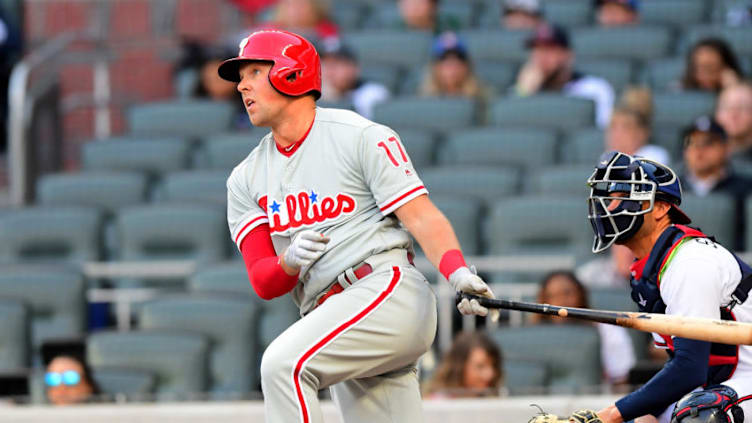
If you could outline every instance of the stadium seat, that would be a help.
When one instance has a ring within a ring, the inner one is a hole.
[[[460,32],[460,37],[466,42],[470,57],[474,61],[502,61],[521,62],[527,59],[528,53],[525,42],[530,35],[530,31],[508,31],[492,29],[477,29],[464,31]],[[498,15],[496,15],[496,25],[498,25]]]
[[[592,164],[581,164],[552,166],[542,167],[531,173],[527,179],[529,183],[527,192],[531,194],[560,195],[570,195],[574,198],[580,198],[584,200],[589,193],[589,189],[586,184],[586,180],[592,173],[596,163],[593,160]]]
[[[190,146],[187,140],[179,138],[116,138],[107,140],[86,142],[82,147],[83,166],[86,170],[109,171],[126,171],[145,172],[153,176],[167,172],[179,170],[188,167],[190,160]]]
[[[367,31],[352,32],[347,35],[347,42],[356,52],[360,65],[364,68],[373,64],[382,65],[393,65],[413,68],[417,64],[427,62],[432,40],[431,34],[426,32],[391,30],[369,30]]]
[[[596,76],[606,79],[617,92],[621,90],[633,81],[632,75],[633,71],[632,66],[630,61],[621,59],[590,59],[588,60],[577,60],[575,64],[577,70],[585,74]]]
[[[561,151],[562,158],[563,162],[568,163],[586,164],[594,166],[597,160],[604,151],[605,137],[603,130],[593,127],[590,128],[578,129],[568,134]]]
[[[637,305],[631,298],[630,293],[630,289],[627,285],[622,288],[589,288],[589,302],[590,308],[603,310],[620,311],[637,311]]]
[[[0,275],[0,297],[21,301],[28,306],[30,322],[32,346],[38,347],[45,339],[80,336],[84,332],[86,325],[86,311],[85,282],[82,275],[71,267],[65,266],[16,265],[4,267]]]
[[[226,205],[227,194],[226,183],[229,176],[230,170],[202,170],[197,171],[184,171],[169,174],[165,177],[159,190],[161,200],[169,202],[183,202],[187,203],[200,202],[219,205]]]
[[[206,100],[179,100],[141,104],[131,107],[128,113],[128,122],[131,133],[139,135],[152,135],[190,137],[196,137],[224,131],[231,129],[233,117],[237,111],[237,107],[229,102],[221,102]]]
[[[556,133],[543,129],[522,128],[518,129],[496,128],[485,128],[458,130],[449,135],[439,154],[439,163],[443,165],[504,165],[512,167],[518,166],[524,169],[530,169],[537,166],[546,166],[551,165],[555,162],[556,142]]]
[[[255,128],[254,130],[248,131],[214,134],[206,137],[200,148],[201,164],[205,167],[212,169],[222,169],[231,170],[246,158],[257,145],[264,136],[269,132],[269,128]]]
[[[641,22],[646,24],[665,25],[669,25],[677,27],[690,27],[702,23],[705,19],[707,15],[706,1],[702,0],[652,0],[641,3],[639,13]]]
[[[656,92],[666,91],[679,88],[681,84],[681,80],[686,66],[686,59],[682,57],[667,57],[669,58],[655,59],[644,65],[642,80],[646,83]]]
[[[442,166],[425,169],[419,174],[430,194],[448,195],[462,199],[468,197],[481,200],[486,204],[494,203],[498,198],[516,194],[520,186],[520,175],[518,169],[499,166]]]
[[[434,156],[436,143],[433,133],[429,131],[407,128],[393,128],[398,134],[415,169],[419,171],[434,164]]]
[[[545,364],[550,389],[557,392],[566,390],[575,393],[580,389],[593,387],[601,383],[600,340],[597,329],[593,325],[581,324],[568,324],[564,325],[543,325],[498,329],[488,333],[503,350],[505,360],[525,360]],[[565,345],[577,345],[577,348],[561,348]]]
[[[547,367],[544,363],[521,359],[512,359],[504,356],[504,384],[510,395],[529,395],[545,393],[545,388],[548,384],[547,377]]]
[[[349,31],[357,29],[361,24],[366,14],[363,5],[352,2],[345,2],[341,1],[336,3],[335,7],[331,7],[332,18],[341,29]]]
[[[614,58],[645,61],[663,57],[671,50],[671,34],[668,28],[656,26],[628,26],[613,28],[581,28],[573,30],[571,34],[572,44],[578,58]]]
[[[715,99],[712,94],[700,92],[683,92],[681,93],[658,93],[653,96],[654,114],[653,120],[655,125],[667,124],[681,126],[686,126],[692,123],[694,119],[703,114],[712,113],[715,103]]]
[[[92,371],[92,377],[96,382],[100,389],[102,394],[112,396],[122,397],[124,394],[126,399],[134,401],[137,400],[150,400],[149,395],[154,393],[157,381],[155,373],[146,370],[130,368],[112,368],[102,367]]]
[[[664,124],[656,124],[651,130],[651,143],[658,145],[666,149],[674,161],[673,165],[682,162],[683,150],[683,132],[688,125]]]
[[[545,0],[542,4],[543,14],[547,21],[566,27],[574,27],[588,25],[592,20],[592,1],[588,0]],[[480,25],[491,28],[500,26],[501,10],[502,2],[491,0],[485,0],[487,7],[485,13],[481,14]]]
[[[732,27],[713,24],[715,25],[706,25],[694,26],[686,30],[679,44],[679,53],[684,54],[699,40],[711,37],[724,39],[729,43],[737,57],[743,57],[752,55],[752,33],[747,26]]]
[[[420,98],[414,97],[395,99],[376,105],[374,109],[374,121],[392,127],[411,128],[429,130],[444,131],[469,126],[473,123],[476,117],[476,105],[472,100],[464,98]]]
[[[260,308],[255,301],[232,294],[219,295],[192,294],[169,297],[150,301],[144,304],[139,313],[139,324],[142,329],[184,330],[201,333],[210,341],[209,360],[210,378],[211,382],[210,391],[216,394],[238,394],[256,390],[260,380],[256,359],[257,352],[254,337]]]
[[[29,313],[26,306],[23,302],[4,298],[0,298],[0,331],[0,372],[13,371],[28,368],[30,361],[30,330]]]
[[[710,2],[712,4],[711,17],[711,22],[724,25],[728,24],[733,25],[742,25],[747,24],[745,20],[748,16],[748,10],[749,4],[744,0],[717,0]]]
[[[573,254],[577,256],[589,256],[592,243],[592,232],[587,220],[587,209],[585,198],[543,195],[533,195],[504,199],[494,203],[486,223],[486,244],[489,254]]]
[[[374,29],[393,28],[397,28],[403,25],[403,21],[397,3],[383,3],[378,3],[367,20],[364,24],[367,28]],[[449,19],[456,20],[461,28],[468,27],[474,25],[475,9],[473,2],[467,2],[443,2],[439,4],[438,13],[443,19]]]
[[[491,108],[489,121],[493,124],[499,126],[529,126],[538,128],[542,127],[554,129],[570,129],[593,126],[595,113],[593,101],[581,98],[568,97],[557,94],[540,94],[535,96],[525,97],[507,96],[496,101]]]
[[[146,200],[147,188],[147,178],[143,174],[132,172],[84,172],[60,174],[50,174],[42,176],[37,184],[37,198],[39,204],[47,207],[58,206],[82,206],[99,208],[109,214],[113,213],[119,208],[141,203]]]
[[[103,331],[91,335],[87,340],[87,359],[95,372],[100,368],[132,368],[143,371],[151,372],[156,375],[156,385],[153,392],[163,397],[176,396],[184,398],[207,390],[209,377],[208,364],[209,341],[203,336],[197,333],[177,331],[145,331],[115,332]]]
[[[300,317],[298,308],[292,300],[292,296],[288,294],[262,303],[262,310],[257,335],[257,340],[260,350],[258,351],[263,352],[270,343],[286,329],[298,320]],[[260,354],[258,358],[260,365]]]
[[[498,93],[504,93],[514,84],[517,73],[517,66],[508,62],[498,62],[486,60],[474,63],[474,71],[481,82],[490,86]]]
[[[437,207],[448,219],[451,223],[457,237],[460,242],[462,250],[466,255],[477,255],[481,253],[480,238],[480,231],[481,213],[483,204],[477,200],[462,199],[453,196],[441,195],[431,195],[431,200]]]
[[[32,207],[14,210],[0,216],[0,263],[37,262],[61,262],[80,263],[100,259],[102,246],[100,233],[102,221],[100,213],[96,209],[70,206],[60,206],[58,207]]]
[[[735,225],[735,206],[733,198],[729,196],[721,194],[713,194],[703,197],[699,197],[685,193],[682,199],[681,209],[692,219],[691,225],[701,228],[704,233],[714,236],[722,245],[731,246],[735,245],[736,230]]]
[[[375,82],[384,85],[392,94],[398,89],[401,73],[397,66],[389,65],[371,65],[361,69],[361,78],[365,81]]]
[[[247,270],[242,262],[226,262],[203,267],[188,279],[188,289],[193,292],[220,292],[239,294],[244,294],[255,298],[255,294],[249,282]]]

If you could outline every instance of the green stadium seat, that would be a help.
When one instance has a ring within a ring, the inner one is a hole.
[[[87,340],[87,359],[95,372],[100,368],[132,368],[153,373],[156,377],[155,393],[164,398],[189,398],[193,395],[207,391],[209,378],[208,363],[209,341],[201,334],[178,331],[145,331],[115,332],[103,331],[91,335]]]
[[[431,34],[426,32],[391,30],[369,30],[349,33],[347,37],[347,42],[356,52],[360,65],[365,68],[373,64],[384,65],[392,65],[408,67],[413,67],[417,64],[427,62],[432,40]]]
[[[590,308],[603,310],[620,311],[638,311],[636,303],[630,298],[630,288],[626,286],[623,288],[593,288],[589,289],[589,302]]]
[[[269,128],[255,128],[251,131],[249,131],[215,134],[206,137],[200,148],[199,156],[203,156],[201,160],[203,167],[214,169],[224,169],[231,170],[246,158],[257,145],[264,136],[269,132]]]
[[[735,221],[735,206],[733,198],[731,196],[720,194],[713,194],[703,197],[699,197],[685,193],[682,199],[681,209],[692,219],[691,225],[701,228],[704,233],[713,236],[722,244],[727,246],[731,246],[735,245],[736,234]]]
[[[570,195],[574,198],[581,198],[584,200],[589,194],[589,189],[586,184],[586,180],[593,172],[595,161],[590,164],[580,164],[543,167],[530,174],[528,192],[532,194],[559,195],[561,194]]]
[[[481,215],[483,204],[477,200],[458,198],[454,196],[440,195],[431,195],[431,200],[437,207],[450,221],[459,241],[463,252],[467,255],[477,255],[481,253],[479,224],[481,221]]]
[[[398,134],[415,169],[419,171],[434,164],[434,157],[436,142],[435,138],[432,132],[423,130],[408,128],[393,128]]]
[[[469,51],[469,55],[473,61],[502,61],[521,62],[527,59],[528,53],[525,43],[531,33],[530,31],[510,31],[491,29],[477,29],[475,30],[468,30],[460,32],[460,36],[465,42]],[[496,15],[496,23],[494,26],[498,25],[498,15]]]
[[[68,266],[46,266],[16,265],[4,267],[0,275],[0,297],[23,302],[28,308],[30,322],[32,346],[38,347],[45,339],[80,336],[85,330],[86,324],[86,312],[85,281],[79,272]]]
[[[164,179],[160,191],[160,195],[161,199],[169,202],[184,202],[188,203],[199,202],[220,205],[225,205],[227,197],[226,182],[229,176],[229,170],[200,170],[198,171],[185,171],[168,174]]]
[[[389,3],[381,2],[371,13],[364,25],[370,29],[399,28],[404,26],[404,21],[401,16],[397,3]],[[441,19],[450,19],[457,22],[461,28],[473,26],[475,19],[475,8],[473,2],[458,2],[442,2],[439,4],[438,13]]]
[[[655,125],[667,124],[681,126],[686,126],[692,123],[694,119],[701,115],[705,114],[712,113],[715,103],[715,98],[712,94],[701,92],[684,92],[680,93],[658,93],[653,96],[654,114],[653,120]]]
[[[391,127],[410,128],[443,131],[469,126],[473,123],[476,117],[476,105],[472,100],[464,98],[412,98],[404,98],[394,99],[374,106],[374,121]]]
[[[191,294],[169,297],[150,301],[144,304],[139,313],[139,324],[142,329],[186,330],[201,333],[210,341],[209,358],[210,380],[210,391],[216,394],[240,394],[256,390],[260,381],[259,370],[256,364],[256,347],[254,338],[259,312],[258,304],[249,298],[238,297],[234,294],[224,295]]]
[[[597,76],[606,79],[617,92],[633,82],[633,69],[630,61],[622,59],[590,59],[588,60],[577,60],[575,65],[577,70],[585,74]]]
[[[586,197],[578,198],[571,196],[530,195],[503,199],[494,204],[486,222],[485,239],[489,254],[573,254],[577,256],[589,256],[592,243],[592,233],[586,217],[587,210]]]
[[[511,359],[504,356],[504,383],[510,395],[532,395],[545,393],[545,388],[548,384],[547,375],[548,371],[547,367],[544,363],[521,359]]]
[[[591,0],[546,0],[542,2],[543,15],[547,21],[566,27],[575,27],[588,25],[592,20],[592,15],[593,5]],[[491,28],[499,27],[502,10],[502,2],[494,0],[485,0],[486,8],[480,19],[480,26]]]
[[[595,113],[593,101],[581,98],[568,97],[558,94],[540,94],[535,96],[523,97],[507,96],[496,101],[491,108],[489,121],[494,125],[501,126],[529,126],[538,128],[542,127],[554,129],[572,129],[593,126]]]
[[[520,175],[518,169],[500,166],[442,166],[425,169],[419,174],[430,194],[449,195],[460,198],[470,197],[481,200],[486,204],[493,203],[499,198],[516,194],[520,186]]]
[[[14,371],[27,368],[30,363],[30,323],[29,312],[26,306],[22,301],[0,298],[0,331],[0,372]]]
[[[367,67],[361,68],[361,78],[365,81],[375,82],[383,85],[392,93],[397,90],[401,74],[399,69],[397,66],[389,65],[371,65]]]
[[[554,164],[556,149],[556,134],[552,131],[541,129],[519,128],[485,128],[461,130],[451,133],[439,154],[439,163],[443,165],[506,165],[512,167],[516,166],[528,169],[538,166],[548,166]]]
[[[515,82],[517,74],[517,65],[507,62],[498,62],[486,60],[474,63],[474,70],[480,81],[494,88],[496,92],[501,93],[506,92]]]
[[[0,216],[0,263],[39,262],[62,262],[79,263],[98,260],[101,256],[101,233],[102,219],[99,211],[91,208],[68,206],[56,207],[31,207],[10,211]]]
[[[102,394],[119,398],[124,395],[126,399],[131,401],[146,400],[150,400],[149,396],[154,393],[157,381],[155,373],[146,370],[130,368],[112,368],[102,367],[92,371],[92,377],[96,382],[100,389]]]
[[[679,44],[679,52],[683,54],[691,48],[694,44],[700,40],[711,37],[724,39],[729,43],[737,57],[752,56],[752,33],[747,26],[732,27],[714,24],[715,25],[708,25],[694,26],[686,30]]]
[[[681,80],[685,69],[686,61],[684,57],[671,57],[653,60],[646,64],[643,70],[643,74],[642,78],[653,90],[658,92],[678,89],[681,85]]]
[[[141,104],[132,107],[128,112],[128,122],[131,133],[141,135],[151,135],[196,137],[229,130],[232,126],[233,118],[237,111],[237,107],[229,102],[221,102],[206,100],[179,100]]]
[[[580,390],[601,384],[600,341],[597,329],[590,325],[566,324],[568,325],[544,325],[497,329],[488,333],[502,349],[506,360],[525,360],[545,364],[549,388],[554,391],[567,391],[576,393]],[[562,345],[578,345],[577,349],[562,349]]]
[[[143,174],[132,172],[84,172],[60,174],[50,174],[42,176],[37,184],[37,199],[39,204],[45,206],[76,206],[95,207],[112,214],[119,208],[141,203],[146,200],[147,188],[147,178]]]
[[[262,310],[257,335],[257,341],[262,353],[271,342],[285,330],[300,318],[299,309],[292,300],[292,296],[288,294],[262,303]],[[261,355],[258,356],[258,363],[260,366]]]
[[[703,0],[651,0],[641,3],[639,13],[641,22],[646,24],[665,25],[669,25],[677,27],[689,27],[697,25],[705,21],[707,14],[706,2]]]
[[[85,170],[110,171],[125,171],[146,172],[153,176],[167,172],[179,170],[188,167],[190,160],[190,145],[185,139],[175,138],[154,139],[140,138],[117,138],[86,143],[82,146],[83,166]]]
[[[361,24],[366,14],[365,8],[362,4],[358,4],[353,2],[337,2],[335,6],[330,9],[334,21],[340,28],[348,31],[357,29]]]
[[[587,164],[594,166],[596,161],[604,151],[605,139],[604,131],[598,128],[593,127],[591,128],[579,129],[569,133],[563,146],[561,154],[564,163],[569,163]]]
[[[236,261],[210,265],[203,267],[188,279],[188,287],[191,292],[213,292],[243,294],[253,297],[256,297],[249,282],[248,274],[244,264]]]
[[[666,149],[674,160],[678,162],[682,162],[683,150],[683,131],[687,125],[667,124],[656,124],[651,131],[651,143],[658,145]]]
[[[572,31],[571,36],[573,46],[578,58],[614,58],[645,61],[660,58],[667,55],[671,48],[672,37],[669,28],[657,26],[629,26],[613,28],[580,28]]]

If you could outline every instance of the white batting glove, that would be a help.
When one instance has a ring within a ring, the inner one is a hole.
[[[326,249],[326,245],[330,240],[330,238],[312,230],[306,230],[301,232],[298,236],[293,239],[283,256],[284,261],[286,265],[296,270],[300,270],[300,268],[310,265],[321,257]]]
[[[495,298],[495,297],[488,285],[475,273],[475,269],[471,269],[467,267],[461,267],[450,274],[449,281],[453,288],[457,291],[473,294],[490,298]],[[481,306],[477,300],[470,300],[464,298],[458,303],[457,307],[461,314],[466,315],[478,315],[485,316],[489,314],[489,308]],[[500,312],[496,308],[490,311],[490,318],[495,322],[499,320]]]

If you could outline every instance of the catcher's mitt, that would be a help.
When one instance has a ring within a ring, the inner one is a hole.
[[[553,414],[546,413],[541,411],[539,414],[530,419],[528,423],[603,423],[601,419],[597,416],[596,411],[584,409],[583,410],[579,410],[573,413],[569,418],[563,419]]]

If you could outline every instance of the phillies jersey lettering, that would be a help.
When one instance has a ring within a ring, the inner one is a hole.
[[[346,110],[317,108],[313,126],[299,146],[288,152],[276,145],[271,134],[267,134],[245,160],[236,167],[227,181],[228,197],[228,225],[238,249],[249,232],[259,225],[268,224],[276,253],[280,254],[300,231],[310,229],[331,237],[326,253],[313,265],[301,269],[298,282],[292,294],[303,315],[313,307],[316,297],[327,289],[342,272],[375,254],[396,248],[411,249],[411,241],[407,232],[392,215],[395,210],[409,201],[427,192],[416,172],[398,135],[392,130]]]

